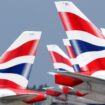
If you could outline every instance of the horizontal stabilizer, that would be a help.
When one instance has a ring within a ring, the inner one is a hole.
[[[66,76],[71,77],[82,80],[82,81],[86,82],[90,82],[100,84],[105,84],[105,80],[94,77],[92,77],[88,76],[75,73],[69,72],[56,72]]]
[[[10,103],[16,101],[22,101],[29,100],[35,97],[37,97],[37,94],[22,94],[20,95],[16,95],[8,96],[0,98],[0,102],[5,103]]]

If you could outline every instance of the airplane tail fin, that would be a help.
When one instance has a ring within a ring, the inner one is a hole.
[[[88,72],[89,75],[92,75],[98,77],[104,76],[101,74],[105,73],[105,38],[101,31],[84,15],[72,2],[66,1],[59,1],[55,3],[58,11],[65,30],[69,40],[71,44],[76,56],[76,60],[78,63],[81,69],[81,72],[84,73]],[[104,77],[105,79],[105,76]]]
[[[41,32],[33,31],[26,31],[22,33],[14,42],[4,53],[0,58],[0,83],[3,82],[5,87],[5,83],[7,87],[9,82],[10,86],[9,84],[10,87],[15,87],[16,89],[17,85],[19,88],[19,86],[25,88],[27,86],[28,82],[28,77],[30,73],[31,67],[34,62],[34,61],[36,54],[37,47],[41,36]],[[5,81],[7,82],[4,82]]]
[[[53,64],[55,69],[56,69],[62,72],[67,71],[75,72],[74,71],[73,67],[72,69],[72,64],[69,57],[61,50],[59,46],[55,45],[47,45],[48,50],[52,59]]]

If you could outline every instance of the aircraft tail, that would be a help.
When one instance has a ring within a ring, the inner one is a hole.
[[[65,30],[69,40],[71,44],[76,56],[76,60],[78,63],[81,69],[81,71],[84,75],[84,72],[88,72],[88,74],[97,77],[105,77],[103,74],[105,73],[105,38],[101,31],[84,15],[72,2],[66,1],[59,1],[55,3],[61,20],[63,24]]]
[[[48,50],[51,56],[54,67],[56,69],[62,72],[67,71],[75,72],[74,71],[73,67],[72,69],[72,64],[69,57],[61,50],[59,46],[55,45],[47,45]]]
[[[14,42],[4,53],[0,58],[0,84],[5,84],[1,86],[0,87],[20,88],[18,87],[26,88],[28,83],[28,78],[31,68],[31,67],[34,62],[34,61],[36,54],[37,47],[41,36],[41,32],[33,31],[26,31],[22,33]]]

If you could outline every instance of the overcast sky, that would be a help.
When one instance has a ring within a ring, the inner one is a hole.
[[[30,77],[30,85],[37,84],[37,85],[45,83],[47,83],[50,85],[54,85],[52,76],[48,75],[47,72],[49,71],[53,71],[53,68],[51,60],[47,50],[46,47],[47,44],[57,44],[64,50],[65,50],[61,39],[66,38],[66,35],[63,28],[60,20],[57,13],[54,2],[56,0],[0,0],[0,47],[0,54],[2,54],[9,46],[19,35],[22,32],[27,30],[34,31],[42,31],[42,35],[38,50],[37,54]],[[100,28],[101,27],[105,27],[105,0],[70,0],[73,2],[86,14],[88,18]],[[59,1],[61,0],[57,0]]]

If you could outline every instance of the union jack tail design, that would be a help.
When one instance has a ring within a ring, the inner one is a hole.
[[[101,31],[81,12],[72,2],[66,1],[60,1],[62,2],[57,2],[55,3],[60,17],[67,35],[69,40],[76,55],[76,60],[78,63],[81,69],[81,71],[86,71],[90,73],[88,74],[94,76],[99,77],[104,77],[105,78],[103,75],[105,72],[105,39],[104,35],[102,35]]]
[[[5,52],[0,58],[0,84],[3,84],[1,85],[0,85],[0,89],[1,87],[14,88],[26,88],[28,83],[28,77],[30,73],[31,67],[34,61],[35,57],[38,44],[41,36],[41,32],[33,31],[26,31],[22,33],[15,41]]]
[[[74,69],[72,68],[72,64],[69,57],[61,50],[59,46],[55,45],[47,45],[48,50],[51,56],[53,62],[54,68],[62,72],[67,71],[74,72]]]

